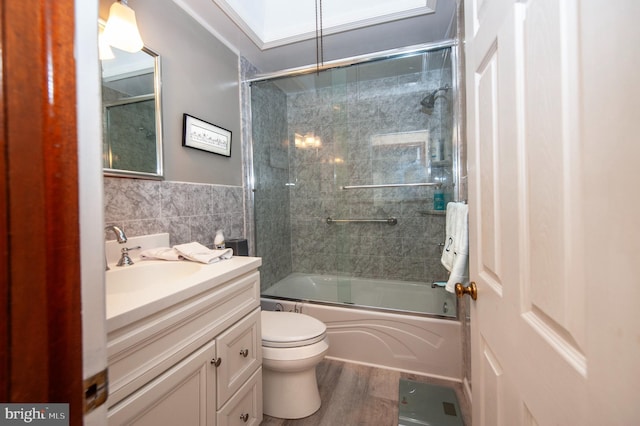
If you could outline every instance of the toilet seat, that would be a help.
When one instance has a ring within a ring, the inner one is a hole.
[[[290,312],[261,311],[262,331],[262,346],[272,348],[292,348],[310,345],[323,341],[326,336],[326,325],[320,321],[307,315]]]

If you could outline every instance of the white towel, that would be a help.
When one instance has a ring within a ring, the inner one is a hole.
[[[157,247],[144,250],[140,253],[140,257],[145,260],[152,260],[156,259],[163,260],[176,261],[181,260],[180,256],[178,252],[172,248],[168,247]]]
[[[178,254],[186,259],[207,264],[218,262],[218,261],[231,258],[233,253],[233,249],[212,250],[201,244],[196,242],[186,243],[187,244],[175,245],[174,248],[178,253]]]
[[[447,203],[446,226],[446,238],[441,259],[442,264],[450,273],[445,289],[450,292],[455,292],[455,284],[458,283],[466,284],[468,280],[468,256],[469,252],[468,245],[468,206],[463,203]]]
[[[449,272],[452,270],[454,261],[454,239],[457,223],[458,225],[456,218],[458,214],[458,203],[449,202],[446,207],[445,241],[441,258],[441,263]]]

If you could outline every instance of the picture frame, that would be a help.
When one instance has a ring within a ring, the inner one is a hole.
[[[183,116],[183,136],[182,145],[188,147],[228,157],[232,156],[231,155],[232,132],[228,130],[185,113]]]

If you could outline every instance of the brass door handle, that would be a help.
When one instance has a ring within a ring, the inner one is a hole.
[[[460,283],[456,283],[455,286],[455,292],[458,298],[462,298],[464,294],[468,294],[473,300],[477,300],[477,287],[475,283],[476,282],[472,282],[468,285],[470,286],[465,287]]]

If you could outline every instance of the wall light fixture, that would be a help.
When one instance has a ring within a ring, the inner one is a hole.
[[[126,0],[121,0],[111,4],[109,15],[104,32],[104,37],[109,45],[128,52],[133,53],[141,50],[143,46],[143,42],[138,29],[134,10],[129,8]]]

